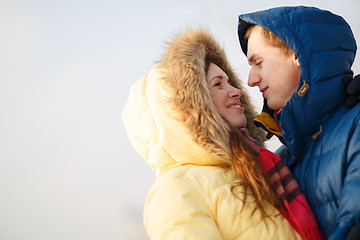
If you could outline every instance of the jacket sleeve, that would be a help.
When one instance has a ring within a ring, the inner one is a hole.
[[[359,228],[360,220],[360,121],[359,117],[354,125],[354,131],[350,138],[348,143],[347,156],[347,166],[344,179],[341,193],[341,197],[339,201],[339,208],[337,216],[337,229],[327,238],[332,240],[339,239],[346,239],[350,232],[355,233],[360,231],[353,231],[353,229]]]
[[[296,163],[290,152],[286,146],[287,145],[281,145],[275,152],[275,154],[279,156],[281,159],[287,166],[291,171]]]
[[[152,240],[165,240],[182,239],[186,240],[197,239],[223,239],[216,224],[213,210],[209,201],[210,196],[205,196],[206,194],[204,190],[207,186],[200,189],[184,179],[171,176],[161,176],[150,190],[145,206],[144,213],[144,223],[148,234]]]

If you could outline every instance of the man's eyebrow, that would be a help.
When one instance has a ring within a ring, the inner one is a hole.
[[[255,60],[255,59],[254,55],[251,55],[249,59],[248,57],[248,63],[250,64],[254,62]]]
[[[254,63],[256,58],[257,58],[259,57],[255,54],[253,55],[251,55],[249,59],[248,57],[248,62],[249,64]]]

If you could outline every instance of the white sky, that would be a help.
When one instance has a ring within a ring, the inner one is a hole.
[[[121,115],[131,84],[147,72],[162,53],[164,45],[174,34],[189,26],[204,27],[211,31],[224,46],[230,60],[242,79],[246,81],[249,68],[240,48],[237,37],[237,16],[242,13],[283,5],[311,5],[326,9],[343,16],[351,26],[358,43],[360,38],[360,2],[356,0],[298,1],[294,0],[274,1],[259,0],[245,1],[236,0],[218,1],[214,0],[150,1],[65,0],[59,1],[43,0],[0,0],[0,225],[0,239],[13,240],[132,239],[146,239],[142,225],[142,207],[148,190],[155,178],[154,173],[131,147],[122,124]],[[251,89],[255,104],[261,109],[262,101],[257,89]],[[359,57],[354,64],[355,73],[360,73]],[[273,150],[279,145],[275,142],[268,146]]]

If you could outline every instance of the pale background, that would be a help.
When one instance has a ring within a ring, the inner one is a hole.
[[[59,1],[43,0],[0,0],[0,240],[48,240],[147,239],[142,223],[142,210],[147,191],[155,179],[154,174],[150,168],[131,147],[122,124],[121,115],[131,84],[148,71],[162,53],[164,45],[174,34],[189,26],[204,27],[211,31],[224,46],[230,60],[240,77],[246,82],[249,67],[237,41],[237,15],[243,13],[283,5],[311,5],[327,9],[343,16],[351,26],[358,43],[360,39],[360,0],[282,1],[253,0],[245,1],[185,0],[181,1],[137,0],[122,1],[66,0]],[[257,88],[250,91],[260,112],[262,101]],[[359,57],[354,64],[355,73],[359,73]],[[278,145],[276,141],[267,146],[274,151]]]

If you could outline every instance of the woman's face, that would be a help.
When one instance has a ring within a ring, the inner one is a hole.
[[[242,128],[247,126],[247,122],[246,118],[244,114],[244,110],[240,102],[241,91],[233,86],[229,84],[229,79],[226,73],[220,68],[216,64],[210,63],[207,74],[207,81],[210,91],[211,96],[216,107],[221,117],[230,124],[231,127],[236,128]]]

